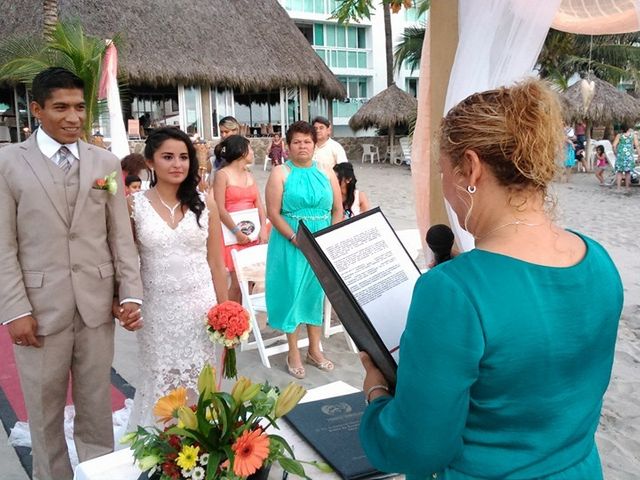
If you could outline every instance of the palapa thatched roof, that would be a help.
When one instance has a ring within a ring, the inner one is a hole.
[[[367,128],[376,127],[391,127],[408,122],[415,117],[417,108],[417,99],[393,84],[370,99],[353,115],[349,121],[349,125],[353,131]]]
[[[79,20],[87,33],[109,39],[120,33],[123,41],[120,57],[120,68],[126,75],[130,84],[173,85],[214,85],[244,91],[256,91],[304,85],[317,88],[326,98],[345,98],[345,89],[316,53],[277,0],[191,0],[187,1],[165,0],[58,0],[61,20]],[[42,31],[42,0],[25,0],[17,2],[4,2],[0,16],[0,31],[3,37],[23,34],[40,35]]]
[[[565,118],[569,122],[588,120],[595,124],[604,125],[615,122],[626,121],[634,122],[640,118],[640,101],[623,91],[619,90],[611,84],[592,75],[589,79],[595,81],[595,94],[585,113],[582,92],[581,81],[577,82],[568,88],[562,95]]]

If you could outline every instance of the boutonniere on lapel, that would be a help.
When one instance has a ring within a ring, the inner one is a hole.
[[[94,189],[107,191],[109,194],[114,195],[117,193],[118,188],[116,180],[117,171],[114,171],[102,178],[96,179],[92,187]]]

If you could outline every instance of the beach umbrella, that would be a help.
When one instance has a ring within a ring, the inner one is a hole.
[[[370,99],[353,115],[349,121],[350,128],[355,131],[372,127],[387,128],[389,132],[389,152],[392,152],[394,141],[394,129],[396,125],[408,124],[411,120],[415,119],[417,107],[417,100],[413,97],[398,87],[394,83]]]
[[[590,169],[591,151],[591,125],[606,125],[617,122],[629,121],[633,123],[640,118],[640,101],[609,83],[590,74],[585,79],[570,86],[561,96],[563,102],[565,119],[570,123],[583,120],[586,124],[586,157]]]
[[[618,89],[611,84],[594,76],[589,77],[570,86],[562,95],[566,120],[570,122],[581,120],[586,120],[592,124],[598,124],[602,125],[624,121],[634,122],[640,118],[640,101],[624,91]],[[585,92],[584,83],[593,82],[593,95],[590,101]]]

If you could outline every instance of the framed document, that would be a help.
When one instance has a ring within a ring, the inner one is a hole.
[[[395,387],[400,338],[404,329],[415,283],[421,273],[380,209],[377,208],[312,234],[301,220],[297,238],[298,245],[310,264],[332,305],[345,328],[359,349],[367,352],[386,378],[391,387]]]
[[[257,240],[261,228],[259,214],[257,208],[230,212],[229,213],[234,223],[240,230],[243,233],[249,237],[251,241]],[[226,246],[237,244],[236,235],[227,228],[225,224],[221,222],[223,234],[224,242]]]

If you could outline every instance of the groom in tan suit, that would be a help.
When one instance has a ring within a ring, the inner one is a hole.
[[[107,151],[80,141],[85,115],[82,80],[62,68],[50,68],[39,74],[33,81],[31,110],[41,126],[26,142],[0,149],[0,322],[6,325],[12,340],[28,415],[33,447],[34,478],[40,480],[65,480],[73,477],[63,430],[63,414],[70,375],[75,409],[74,439],[81,462],[113,451],[110,384],[110,371],[114,350],[114,323],[112,313],[114,304],[124,328],[135,330],[141,326],[140,307],[142,296],[138,259],[131,232],[118,158]],[[116,195],[97,187],[96,182],[115,171],[118,187]]]

